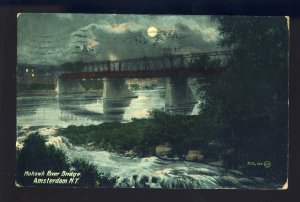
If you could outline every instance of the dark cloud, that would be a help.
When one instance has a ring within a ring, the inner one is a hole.
[[[18,18],[18,63],[51,64],[59,64],[70,61],[91,61],[125,59],[131,58],[159,56],[167,52],[176,50],[182,54],[194,52],[204,52],[217,50],[217,46],[218,34],[216,30],[216,25],[210,21],[210,16],[196,16],[142,15],[119,15],[111,14],[107,15],[93,14],[21,14]],[[154,26],[158,32],[156,37],[148,37],[147,30],[150,26]]]

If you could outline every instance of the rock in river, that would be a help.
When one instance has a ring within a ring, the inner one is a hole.
[[[156,145],[155,151],[155,155],[159,157],[166,157],[171,155],[172,151],[172,147],[165,145],[158,145],[157,147]]]
[[[204,159],[204,156],[200,150],[189,150],[185,158],[186,160],[191,161],[200,161]]]

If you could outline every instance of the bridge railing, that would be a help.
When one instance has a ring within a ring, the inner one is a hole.
[[[215,68],[223,67],[222,66],[226,60],[232,53],[229,51],[217,51],[219,52],[200,53],[196,53],[181,55],[180,54],[176,55],[168,55],[157,57],[147,57],[135,59],[131,59],[111,61],[103,61],[95,63],[90,63],[86,65],[82,68],[82,72],[102,72],[125,71],[157,70],[170,69],[175,69],[182,68],[180,69],[193,68],[208,68],[207,65],[215,65],[214,69]]]

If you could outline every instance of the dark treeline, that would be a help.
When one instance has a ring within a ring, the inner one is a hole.
[[[28,83],[23,82],[22,83],[18,83],[17,88],[17,90],[21,91],[24,90],[54,90],[55,88],[55,84],[50,84],[52,83],[48,84],[38,83],[34,83],[26,82]]]
[[[206,80],[212,85],[206,85],[205,89],[205,102],[201,107],[201,116],[208,121],[208,132],[212,134],[215,138],[225,146],[232,147],[232,152],[224,159],[226,168],[243,169],[246,173],[267,176],[271,176],[285,182],[287,177],[288,133],[288,34],[287,21],[285,17],[229,17],[219,16],[212,19],[219,23],[218,29],[221,35],[220,46],[232,48],[233,52],[232,58],[227,63],[228,68],[222,76],[209,78]],[[273,164],[269,169],[263,167],[255,168],[247,166],[248,161],[260,162],[269,161]]]

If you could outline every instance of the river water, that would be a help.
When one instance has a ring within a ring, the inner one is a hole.
[[[119,177],[115,187],[122,188],[141,188],[145,187],[156,188],[199,188],[203,189],[226,188],[257,189],[271,189],[278,188],[278,185],[267,183],[263,178],[246,178],[242,173],[232,170],[225,170],[219,167],[198,163],[182,161],[173,161],[165,160],[155,157],[142,158],[132,157],[126,157],[112,152],[97,150],[75,146],[68,142],[66,138],[55,135],[58,128],[66,127],[70,125],[82,125],[99,124],[108,121],[115,121],[128,122],[133,118],[140,118],[148,116],[149,110],[158,109],[162,109],[166,110],[166,88],[164,83],[160,83],[149,89],[141,88],[133,91],[136,96],[120,100],[113,100],[110,104],[105,103],[102,93],[87,93],[38,96],[27,96],[17,97],[17,147],[21,149],[23,140],[31,133],[37,131],[47,139],[47,144],[52,144],[65,152],[70,160],[77,158],[82,158],[96,165],[100,172],[109,173],[110,175]],[[194,114],[198,114],[198,106],[201,101],[201,96],[196,96],[196,86],[191,85],[190,87],[195,97],[196,102],[192,105],[178,106],[172,109],[175,113]]]

